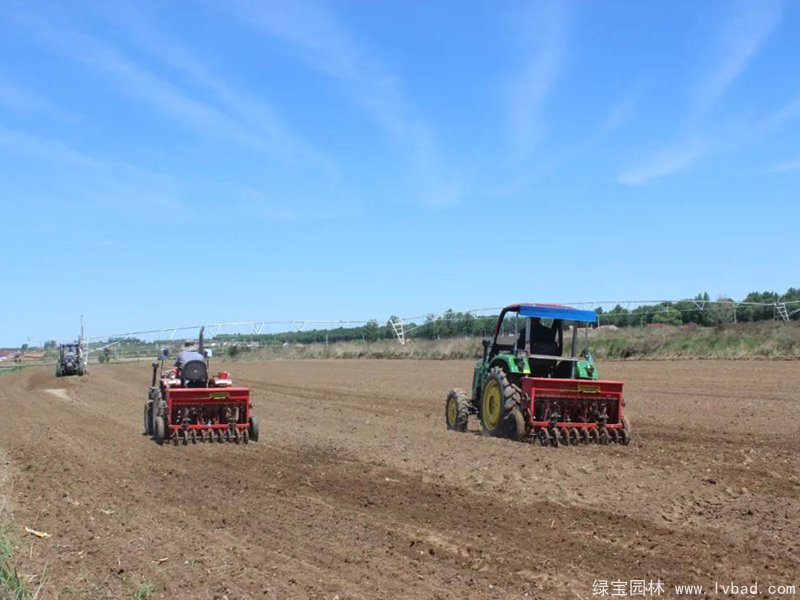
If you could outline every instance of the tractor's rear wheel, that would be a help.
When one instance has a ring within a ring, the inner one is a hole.
[[[164,443],[166,430],[164,419],[160,416],[155,417],[154,425],[153,438],[156,443],[160,445]]]
[[[498,367],[493,367],[490,372],[482,392],[480,417],[484,435],[495,437],[505,437],[513,439],[521,439],[526,435],[527,431],[524,418],[519,407],[520,395],[518,388],[510,384],[504,371]]]
[[[451,389],[448,394],[446,402],[445,413],[447,429],[453,431],[466,432],[469,414],[469,400],[466,392],[460,389]]]
[[[152,422],[153,424],[152,415],[152,403],[145,403],[144,412],[144,430],[145,434],[150,435],[152,434]]]
[[[249,419],[249,440],[257,442],[259,438],[259,421],[257,415],[251,415]]]

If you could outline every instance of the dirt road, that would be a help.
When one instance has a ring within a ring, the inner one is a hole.
[[[481,437],[444,431],[443,402],[449,387],[469,387],[470,362],[412,361],[275,361],[227,364],[237,382],[252,386],[255,409],[262,421],[262,442],[246,445],[157,446],[141,433],[141,415],[150,375],[147,363],[94,367],[86,377],[54,378],[51,369],[33,369],[0,378],[0,409],[5,426],[0,441],[0,505],[17,541],[17,565],[35,589],[43,579],[42,598],[130,598],[147,583],[156,588],[151,598],[444,598],[592,598],[594,582],[662,581],[665,597],[674,597],[674,584],[700,584],[712,598],[714,582],[767,585],[800,584],[800,404],[797,362],[641,362],[600,364],[603,377],[625,380],[634,437],[631,446],[548,448]],[[24,533],[25,526],[52,534],[45,540]]]

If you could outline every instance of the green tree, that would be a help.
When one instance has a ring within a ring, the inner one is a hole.
[[[721,296],[706,309],[708,317],[709,324],[716,325],[727,323],[734,322],[736,318],[736,308],[735,303],[732,299]]]
[[[365,341],[375,341],[379,339],[381,330],[377,320],[369,320],[366,325],[363,326],[363,333]]]
[[[598,322],[603,325],[608,325],[623,326],[627,324],[628,315],[629,311],[618,304],[608,313],[601,314],[598,319]]]
[[[680,311],[674,306],[666,305],[668,306],[662,306],[653,316],[652,322],[671,325],[682,325],[682,319]]]
[[[778,294],[773,292],[768,292],[752,292],[747,295],[743,302],[748,303],[770,304],[767,306],[757,306],[744,304],[737,308],[737,320],[742,321],[756,321],[769,320],[774,317],[774,305],[778,300]]]

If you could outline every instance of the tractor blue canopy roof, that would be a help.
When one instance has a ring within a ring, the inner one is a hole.
[[[591,310],[581,310],[570,307],[557,305],[529,304],[519,305],[519,315],[526,317],[533,317],[568,320],[578,322],[595,323],[597,320],[597,314]]]

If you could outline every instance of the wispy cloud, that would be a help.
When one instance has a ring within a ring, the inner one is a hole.
[[[762,127],[767,130],[778,126],[800,114],[800,92],[798,94],[778,110],[766,118]]]
[[[212,91],[222,105],[228,105],[227,110],[222,110],[211,102],[186,93],[174,82],[145,67],[142,63],[128,56],[116,46],[90,34],[64,27],[55,28],[41,19],[26,16],[24,20],[47,43],[64,55],[81,62],[110,78],[120,92],[172,118],[193,133],[218,138],[259,151],[279,160],[300,157],[306,159],[315,154],[287,130],[262,106],[236,91],[192,60],[180,48],[168,45],[158,46],[153,42],[151,51],[159,55],[159,59],[184,72]]]
[[[34,90],[18,83],[0,73],[0,109],[21,114],[35,114],[49,119],[53,119],[62,122],[75,122],[81,120],[80,116],[69,112],[53,101],[40,91]]]
[[[767,169],[767,173],[783,173],[800,170],[800,157],[795,158],[795,159],[773,165]]]
[[[618,175],[618,182],[627,185],[641,185],[683,171],[708,155],[718,150],[720,143],[701,133],[704,128],[702,122],[710,111],[720,100],[737,79],[741,77],[765,42],[780,23],[783,3],[778,0],[741,0],[736,6],[736,13],[723,25],[716,42],[717,50],[713,65],[698,85],[684,128],[688,130],[683,139],[674,145],[654,152],[643,164],[628,169]]]
[[[228,5],[238,18],[257,30],[283,42],[290,53],[309,67],[338,81],[348,93],[353,102],[365,108],[373,120],[404,150],[417,189],[411,202],[436,207],[457,203],[461,187],[454,175],[444,165],[433,128],[415,113],[411,103],[402,91],[399,78],[380,63],[375,53],[358,42],[325,6],[309,0],[290,2],[273,1],[261,2],[239,0]]]
[[[385,70],[369,51],[356,42],[332,14],[321,5],[309,0],[299,0],[294,2],[238,0],[229,5],[236,15],[255,28],[288,44],[294,54],[309,66],[346,84],[350,89],[353,99],[368,108],[384,128],[397,136],[409,135],[408,104],[399,89],[397,77]]]
[[[233,87],[194,59],[186,49],[171,43],[150,33],[144,47],[152,54],[172,67],[181,71],[203,87],[239,121],[249,130],[257,133],[264,141],[265,145],[273,155],[277,154],[291,161],[309,161],[328,170],[333,170],[333,163],[289,128],[272,107],[241,89]]]
[[[244,186],[231,190],[238,200],[229,207],[229,217],[250,220],[260,220],[286,222],[297,222],[322,221],[347,217],[354,217],[362,213],[362,207],[351,198],[343,197],[337,197],[336,202],[314,203],[308,203],[298,202],[288,195],[278,190],[269,189],[269,185],[260,187]],[[313,197],[313,192],[309,189],[307,197]]]
[[[16,155],[25,155],[44,160],[92,169],[98,169],[102,167],[102,163],[96,159],[71,147],[60,139],[47,138],[20,131],[0,127],[0,147]]]
[[[661,150],[655,153],[639,166],[620,173],[618,177],[618,182],[625,185],[643,185],[660,178],[682,171],[690,166],[708,150],[708,142],[696,141],[683,145],[675,146]]]
[[[47,107],[48,104],[42,96],[11,82],[0,74],[0,104],[15,110],[34,111],[40,110]]]
[[[21,18],[45,44],[62,56],[86,65],[108,81],[125,97],[154,109],[194,135],[227,142],[277,161],[282,179],[294,177],[301,181],[322,182],[330,194],[344,195],[335,164],[290,129],[265,101],[234,86],[210,69],[188,49],[160,35],[134,10],[127,10],[119,22],[107,20],[107,29],[116,31],[114,44],[82,31],[63,25],[56,27],[45,19],[27,14]],[[57,141],[20,134],[6,133],[6,142],[23,143],[27,153],[63,162],[69,159],[95,169],[91,176],[94,185],[77,191],[83,199],[102,204],[110,200],[123,207],[127,204],[157,206],[181,213],[185,209],[180,199],[191,191],[170,176],[154,173],[123,162],[98,161],[80,153]],[[282,218],[278,211],[260,211],[233,186],[209,183],[218,194],[228,198],[229,203],[252,207],[251,218],[273,220]],[[313,218],[322,208],[322,199],[304,202],[305,210],[295,211],[299,218]],[[252,186],[262,175],[254,172],[242,178]],[[190,192],[195,196],[207,194],[208,190],[196,189]],[[285,206],[293,203],[285,195],[280,200]],[[263,198],[272,197],[267,186]]]
[[[488,195],[505,197],[519,192],[523,189],[530,186],[534,181],[552,172],[560,166],[575,159],[610,137],[628,121],[636,110],[644,90],[644,86],[640,82],[622,96],[608,109],[603,117],[598,120],[598,125],[584,137],[561,149],[551,153],[522,170],[514,168],[515,174],[504,179],[500,185],[493,186]]]
[[[697,92],[696,107],[698,113],[706,112],[723,96],[728,89],[745,71],[756,54],[781,21],[782,2],[775,0],[750,0],[738,2],[736,14],[725,25],[719,39],[716,63],[700,84]]]
[[[170,176],[125,162],[102,159],[78,149],[60,139],[7,128],[0,127],[0,153],[5,153],[14,158],[26,157],[36,159],[26,163],[40,173],[47,173],[46,184],[58,179],[59,194],[92,201],[98,206],[111,206],[115,211],[140,212],[159,208],[182,209],[183,205],[179,198],[180,192]],[[57,176],[56,172],[62,167],[66,168]]]
[[[115,4],[112,8],[102,3],[96,7],[106,20],[123,30],[133,39],[136,49],[153,57],[165,68],[178,72],[206,92],[208,100],[224,107],[228,117],[262,138],[271,155],[292,162],[311,163],[314,167],[331,173],[335,170],[332,162],[291,128],[268,101],[234,85],[204,64],[197,51],[190,49],[159,33],[155,26],[135,4]]]
[[[595,134],[591,136],[590,141],[593,142],[599,141],[607,137],[619,129],[635,112],[640,102],[644,92],[645,87],[641,82],[636,85],[626,94],[620,98],[611,108]]]
[[[524,63],[508,86],[508,117],[510,128],[515,145],[515,155],[521,159],[528,157],[543,134],[544,122],[542,105],[552,91],[566,56],[567,46],[567,15],[564,3],[553,1],[543,3],[531,3],[518,23]]]

